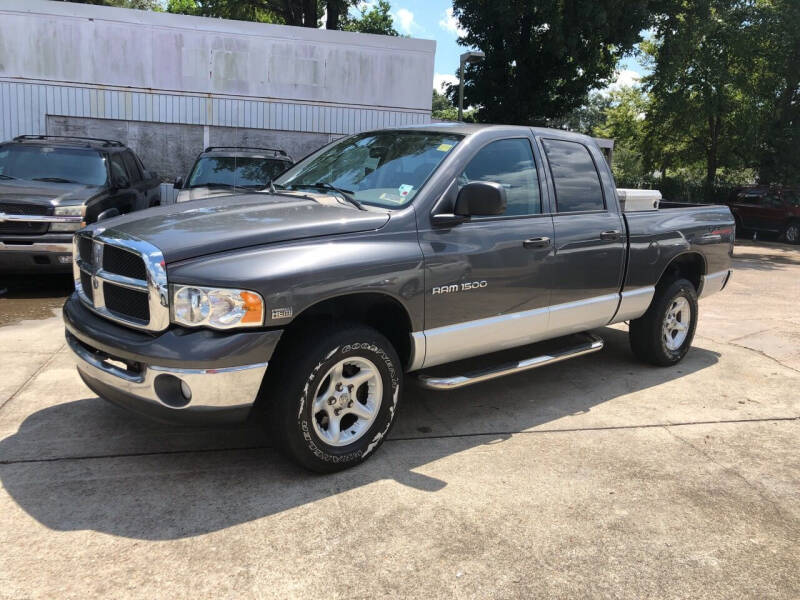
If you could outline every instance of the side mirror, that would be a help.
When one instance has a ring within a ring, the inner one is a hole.
[[[505,212],[507,203],[506,192],[501,184],[493,182],[473,181],[461,188],[456,199],[454,214],[460,216],[468,217],[473,216],[493,216],[500,215]]]
[[[183,188],[183,178],[181,177],[176,177],[176,178],[173,184],[173,188],[179,190]]]
[[[118,208],[109,208],[99,214],[97,218],[98,222],[103,220],[117,216],[120,214]]]

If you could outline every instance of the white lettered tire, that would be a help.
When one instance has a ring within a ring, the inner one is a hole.
[[[305,329],[299,339],[282,349],[280,354],[269,366],[263,401],[268,429],[278,441],[281,449],[293,460],[311,470],[324,473],[337,471],[356,465],[372,455],[386,438],[396,417],[403,381],[402,365],[392,344],[378,331],[362,325],[349,324],[335,328]]]

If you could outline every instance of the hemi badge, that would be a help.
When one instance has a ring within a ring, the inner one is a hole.
[[[273,320],[279,319],[288,318],[292,317],[293,312],[291,307],[286,308],[279,308],[273,309],[271,315]]]

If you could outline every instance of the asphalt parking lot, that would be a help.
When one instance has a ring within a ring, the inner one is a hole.
[[[744,242],[736,248],[734,277],[726,292],[702,301],[695,347],[678,367],[659,369],[634,363],[628,349],[625,325],[596,331],[608,342],[603,352],[444,395],[409,387],[390,440],[364,466],[332,476],[316,476],[297,469],[272,451],[256,429],[195,429],[152,424],[104,403],[82,385],[65,350],[58,309],[65,285],[33,286],[19,280],[0,286],[0,497],[0,598],[172,597],[431,597],[799,598],[800,582],[800,249],[781,244]]]

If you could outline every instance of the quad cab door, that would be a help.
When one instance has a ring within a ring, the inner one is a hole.
[[[603,181],[600,168],[606,169],[600,151],[578,141],[561,139],[540,139],[548,164],[555,198],[553,267],[555,274],[550,309],[549,336],[555,337],[606,325],[618,310],[626,249],[626,228],[612,196],[614,192],[612,181],[606,170],[606,186]]]
[[[425,317],[425,334],[426,351],[424,367],[537,341],[546,335],[553,252],[553,223],[541,184],[545,176],[533,137],[520,136],[497,139],[488,142],[476,151],[449,190],[455,196],[460,188],[472,181],[496,182],[502,185],[506,192],[507,206],[504,214],[491,217],[472,217],[469,221],[454,225],[420,228],[420,240],[426,264]]]

